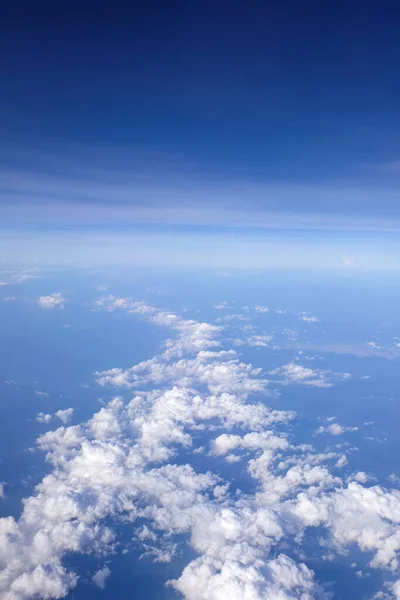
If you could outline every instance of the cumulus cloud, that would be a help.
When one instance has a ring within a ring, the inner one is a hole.
[[[41,412],[37,414],[36,420],[40,423],[49,423],[52,419],[52,415],[47,413],[47,414]]]
[[[233,308],[225,301],[218,303],[214,305],[214,308],[218,310],[223,310]]]
[[[269,335],[261,334],[254,334],[247,337],[243,339],[237,338],[233,340],[235,346],[247,345],[254,347],[268,347],[273,339],[273,336]]]
[[[6,600],[25,600],[36,597],[61,598],[78,583],[78,575],[63,565],[63,558],[72,552],[112,552],[117,540],[111,525],[116,518],[132,526],[134,542],[142,547],[143,554],[157,561],[171,561],[176,553],[177,536],[191,545],[193,555],[183,570],[169,585],[189,600],[221,600],[227,597],[254,600],[296,599],[309,600],[325,597],[312,572],[303,562],[297,562],[281,551],[286,546],[299,547],[307,527],[325,527],[331,552],[344,552],[352,543],[372,555],[370,567],[396,570],[399,550],[400,494],[377,486],[365,488],[360,479],[345,484],[332,470],[347,458],[334,452],[317,453],[308,445],[294,445],[288,426],[296,416],[292,412],[270,409],[266,403],[269,382],[261,370],[241,361],[234,350],[220,350],[220,328],[180,317],[128,298],[106,297],[97,306],[107,310],[124,310],[174,332],[158,356],[127,369],[114,368],[96,374],[99,384],[127,392],[128,398],[116,397],[81,425],[59,427],[40,436],[37,443],[50,465],[50,471],[25,502],[20,520],[11,517],[0,519],[0,596]],[[190,462],[191,453],[204,446],[204,458],[213,463],[226,459],[234,466],[238,460],[255,491],[235,490],[217,471],[195,469]],[[111,571],[105,567],[93,575],[93,582],[102,587]],[[316,379],[322,374],[296,372],[294,379]],[[294,371],[286,368],[286,377]]]
[[[304,315],[300,317],[300,321],[301,320],[307,323],[316,323],[320,321],[320,319],[319,318],[315,316],[310,316]]]
[[[247,321],[251,320],[247,317],[239,313],[234,313],[232,314],[228,314],[215,320],[217,321],[215,322],[222,322],[241,321]]]
[[[106,586],[107,579],[109,578],[111,574],[111,570],[108,566],[104,566],[103,568],[99,570],[93,575],[92,579],[96,586],[97,585],[100,589],[104,590]]]
[[[374,341],[370,341],[366,342],[368,346],[369,346],[376,349],[380,349],[382,347]]]
[[[59,410],[55,412],[55,416],[61,420],[63,424],[67,424],[72,418],[74,412],[74,408],[70,408],[63,410]]]
[[[350,427],[341,425],[337,423],[333,423],[327,426],[322,426],[317,429],[315,433],[318,434],[328,433],[332,435],[337,436],[350,431],[358,431],[358,427]]]
[[[39,306],[45,309],[52,309],[57,307],[60,308],[64,308],[65,299],[62,293],[57,292],[47,296],[43,296],[39,297],[38,302]]]
[[[254,308],[255,312],[260,314],[261,313],[265,313],[269,312],[270,309],[268,307],[260,305],[256,305]]]
[[[360,483],[364,484],[375,479],[366,473],[362,471],[360,471],[353,474],[350,478],[350,480],[354,480]]]
[[[349,373],[336,373],[329,371],[318,369],[313,369],[305,367],[297,363],[288,363],[288,364],[270,371],[269,375],[277,375],[283,378],[282,383],[289,384],[297,384],[308,385],[318,387],[331,387],[335,381],[345,380],[351,377]]]

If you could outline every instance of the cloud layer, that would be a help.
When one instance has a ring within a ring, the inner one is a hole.
[[[65,427],[71,411],[57,411],[64,425],[39,437],[37,446],[45,452],[52,470],[25,501],[20,519],[0,518],[0,593],[5,600],[25,600],[36,597],[61,598],[79,583],[79,575],[67,569],[64,559],[68,553],[95,553],[102,556],[121,551],[112,522],[125,522],[145,555],[163,563],[173,560],[184,538],[196,554],[176,580],[165,582],[188,600],[220,600],[311,599],[328,597],[304,561],[303,539],[308,528],[324,528],[330,553],[346,553],[353,544],[367,553],[371,568],[384,569],[396,576],[400,546],[400,493],[377,486],[366,487],[358,474],[345,482],[339,475],[347,457],[334,451],[317,454],[310,445],[293,443],[290,429],[296,414],[267,407],[269,381],[261,370],[242,362],[234,350],[221,349],[221,327],[183,318],[131,299],[108,296],[96,303],[100,310],[124,310],[170,330],[171,336],[158,356],[127,369],[115,368],[96,374],[99,385],[117,389],[126,398],[116,397],[84,423]],[[324,372],[313,372],[298,365],[286,365],[278,371],[290,384],[332,385]],[[236,464],[254,485],[243,489],[223,478],[223,467]],[[93,574],[93,582],[103,588],[113,573],[107,566]],[[202,454],[204,467],[195,469],[193,457]]]

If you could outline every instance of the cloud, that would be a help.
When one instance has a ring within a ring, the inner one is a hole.
[[[260,334],[249,335],[246,339],[237,338],[233,340],[234,345],[237,346],[246,345],[254,347],[268,347],[273,339],[273,336],[270,335]]]
[[[54,416],[61,420],[63,424],[67,424],[72,418],[74,412],[74,408],[70,408],[63,410],[59,410],[53,414]],[[41,423],[50,423],[53,419],[53,415],[48,413],[46,414],[41,412],[37,414],[36,420]]]
[[[268,307],[260,305],[256,305],[254,308],[255,312],[258,313],[265,313],[269,312],[270,309]]]
[[[251,320],[247,317],[241,314],[228,314],[215,320],[217,321],[215,322],[221,322],[240,321],[247,321]]]
[[[315,323],[320,321],[321,320],[317,317],[315,316],[304,316],[306,315],[302,316],[301,315],[300,320],[301,320],[307,323]]]
[[[364,484],[370,482],[370,481],[376,479],[362,471],[359,471],[354,474],[350,477],[350,481],[352,479],[360,483]]]
[[[62,293],[57,292],[47,296],[43,296],[39,297],[38,302],[39,306],[45,309],[52,309],[57,307],[64,308],[65,299]]]
[[[21,273],[17,273],[13,275],[12,274],[11,281],[13,283],[17,283],[17,284],[21,283],[25,283],[27,281],[34,279],[40,278],[41,276],[34,272],[23,272]]]
[[[55,416],[61,420],[63,424],[67,424],[72,418],[74,412],[74,408],[70,408],[63,410],[59,410],[55,412]]]
[[[108,566],[104,566],[103,568],[99,570],[93,575],[92,580],[101,590],[105,590],[107,580],[110,576],[111,575],[111,571]]]
[[[368,346],[369,346],[376,349],[380,349],[382,347],[379,345],[374,341],[370,341],[366,342]]]
[[[126,149],[116,151],[116,158],[106,157],[104,149],[75,147],[72,151],[75,160],[71,160],[71,148],[54,147],[51,151],[21,153],[1,169],[1,178],[3,183],[4,223],[10,228],[21,222],[21,214],[27,224],[49,222],[54,226],[71,226],[81,223],[95,225],[110,223],[117,225],[129,223],[147,224],[192,225],[261,229],[318,230],[346,229],[377,230],[399,230],[399,223],[392,215],[397,199],[395,186],[378,184],[372,185],[337,182],[331,185],[324,184],[255,182],[250,180],[212,181],[192,171],[188,165],[176,160],[169,161],[166,169],[164,155],[162,168],[147,156],[126,155]],[[336,251],[339,259],[346,264],[352,254],[352,248],[343,248],[343,239]],[[385,166],[386,170],[398,171],[397,160]],[[379,206],[379,215],[365,207]],[[47,166],[46,172],[42,171],[44,162]],[[320,209],[322,198],[324,210]],[[10,161],[10,150],[6,157]],[[25,162],[29,167],[21,167]],[[380,167],[381,177],[384,168]]]
[[[347,373],[337,373],[330,371],[308,368],[296,363],[288,363],[288,364],[270,371],[269,375],[277,375],[283,378],[282,384],[296,384],[309,385],[317,387],[332,387],[335,381],[339,381],[349,379],[351,376]]]
[[[350,431],[358,431],[358,427],[351,427],[343,426],[337,423],[332,423],[331,425],[327,426],[322,426],[317,429],[315,433],[318,434],[328,433],[332,435],[337,436]]]
[[[49,423],[52,419],[52,415],[50,414],[46,414],[42,412],[37,414],[36,421],[38,421],[40,423]]]
[[[96,374],[99,384],[118,389],[119,394],[81,425],[59,427],[40,436],[36,444],[45,454],[51,469],[24,504],[20,519],[0,518],[0,595],[6,600],[25,600],[37,597],[61,598],[78,584],[78,575],[65,566],[62,559],[71,553],[98,553],[103,555],[116,549],[117,537],[112,524],[122,519],[133,526],[134,540],[146,556],[158,561],[173,561],[177,540],[192,547],[188,563],[169,585],[189,600],[219,600],[226,597],[256,600],[318,599],[326,597],[308,566],[282,553],[288,545],[299,551],[307,527],[325,527],[331,552],[345,552],[353,543],[372,557],[370,567],[396,570],[400,544],[400,494],[377,486],[366,488],[357,481],[343,482],[334,469],[347,459],[335,452],[316,453],[310,445],[294,445],[290,425],[296,414],[267,407],[269,382],[261,370],[242,362],[234,350],[220,350],[221,328],[184,318],[128,298],[106,297],[96,305],[105,310],[124,310],[173,333],[157,356],[126,369],[115,368]],[[253,484],[247,492],[229,484],[220,472],[219,461],[228,459],[233,469],[237,460],[241,476]],[[198,471],[191,463],[191,455],[200,445],[204,448],[205,467]],[[93,582],[103,584],[110,571],[107,566],[93,574]],[[314,372],[293,371],[299,380],[316,378]]]

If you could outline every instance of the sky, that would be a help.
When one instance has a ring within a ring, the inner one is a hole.
[[[397,2],[202,2],[18,2],[3,2],[0,23],[0,201],[3,263],[21,265],[61,263],[124,263],[143,265],[206,266],[215,260],[222,267],[260,268],[397,269],[400,262],[399,227],[400,131],[398,65],[400,54],[398,27],[400,9]]]
[[[398,2],[289,0],[204,1],[3,0],[0,13],[0,600],[132,600],[400,600],[400,441],[399,437],[400,281],[400,137],[400,6]]]

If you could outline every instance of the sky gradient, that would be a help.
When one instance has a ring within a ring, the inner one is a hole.
[[[102,261],[126,262],[128,258],[139,264],[208,265],[214,256],[218,266],[241,267],[396,268],[400,261],[399,229],[400,129],[398,64],[400,56],[398,28],[400,10],[396,2],[319,3],[299,2],[227,2],[145,2],[125,3],[29,2],[5,3],[1,9],[0,196],[3,262]],[[71,239],[79,240],[72,252]]]

